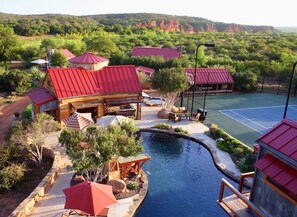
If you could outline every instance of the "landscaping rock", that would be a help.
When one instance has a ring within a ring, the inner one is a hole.
[[[169,111],[164,108],[165,109],[161,109],[158,113],[158,118],[163,119],[168,119],[169,113]]]
[[[126,189],[126,185],[124,181],[122,180],[109,180],[107,183],[107,185],[111,185],[112,187],[113,193],[116,194],[124,192]]]

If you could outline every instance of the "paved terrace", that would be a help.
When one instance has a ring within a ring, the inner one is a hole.
[[[58,143],[58,139],[59,133],[53,133],[48,139],[47,137],[46,145],[55,151],[59,151],[61,154],[64,167],[59,174],[58,178],[51,188],[33,210],[30,216],[35,217],[60,217],[62,212],[67,211],[64,209],[65,199],[64,194],[62,190],[69,187],[71,178],[75,171],[68,171],[66,166],[72,164],[65,153],[65,149]],[[175,127],[181,127],[185,130],[189,131],[191,136],[201,141],[207,145],[212,152],[216,163],[224,170],[236,176],[240,177],[240,172],[233,162],[228,154],[217,149],[215,142],[203,133],[209,128],[202,123],[192,122],[188,120],[184,120],[175,123],[171,122],[169,123],[167,119],[162,120],[157,117],[157,114],[161,107],[150,107],[143,105],[142,108],[142,120],[136,121],[139,128],[148,128],[153,126],[158,123],[168,123]],[[108,217],[123,217],[128,215],[129,207],[133,205],[133,197],[124,199],[118,201],[119,203],[110,207]]]

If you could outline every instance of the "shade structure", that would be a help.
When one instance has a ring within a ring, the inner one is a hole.
[[[80,210],[87,213],[87,214],[95,216],[99,214],[104,208],[110,205],[117,203],[117,201],[112,192],[112,186],[100,184],[88,181],[83,182],[69,188],[63,189],[63,191],[66,197],[66,200],[64,208],[67,209],[73,209]]]
[[[83,129],[88,126],[92,123],[94,123],[93,119],[92,121],[91,113],[81,113],[75,112],[69,117],[64,120],[64,122],[67,128],[79,129],[79,130]]]
[[[121,115],[108,115],[97,119],[96,125],[103,126],[103,127],[107,127],[111,125],[114,126],[119,126],[124,123],[127,123],[132,121],[133,120],[129,118]]]
[[[32,61],[29,63],[39,64],[39,65],[48,63],[49,62],[43,59],[38,59],[33,61]]]

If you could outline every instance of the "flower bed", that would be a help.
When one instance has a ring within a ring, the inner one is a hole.
[[[234,162],[239,168],[242,173],[250,172],[254,170],[254,165],[256,158],[253,149],[238,140],[227,133],[222,129],[218,128],[219,127],[215,124],[211,124],[211,125],[209,129],[210,130],[205,133],[216,141],[216,146],[221,150],[229,153]]]

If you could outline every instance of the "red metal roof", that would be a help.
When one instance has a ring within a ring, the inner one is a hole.
[[[102,62],[105,62],[109,60],[103,57],[99,56],[98,56],[93,53],[89,52],[87,52],[83,54],[70,59],[69,58],[69,62],[76,63],[81,63],[94,64]]]
[[[83,95],[88,95],[93,94],[99,92],[99,88],[96,81],[96,77],[94,73],[86,70],[82,68],[51,68],[47,70],[52,82],[58,98],[64,98]]]
[[[48,73],[51,79],[58,98],[64,98],[85,95],[99,94],[110,93],[141,93],[142,90],[137,76],[135,66],[129,65],[122,65],[120,66],[104,66],[101,70],[93,72],[80,68],[54,68],[48,69]]]
[[[136,69],[137,71],[141,71],[145,73],[151,75],[154,71],[155,73],[155,69],[147,67],[141,66],[137,66]]]
[[[196,71],[196,77],[195,84],[215,84],[222,83],[220,84],[232,83],[234,82],[232,77],[230,73],[227,69],[223,68],[197,68]],[[185,72],[193,76],[194,77],[195,72],[195,68],[187,68],[186,67]]]
[[[62,49],[61,52],[64,56],[68,59],[75,57],[76,56],[67,49]]]
[[[167,61],[173,58],[177,58],[180,59],[181,57],[181,49],[179,48],[174,48],[176,49],[170,48],[166,48],[148,47],[134,47],[132,51],[132,56],[160,56],[164,58]]]
[[[31,100],[38,105],[44,104],[48,102],[53,101],[57,99],[54,94],[50,92],[50,91],[43,87],[37,89],[35,89],[29,92],[28,95]]]
[[[262,171],[264,173],[271,178],[277,182],[289,191],[297,195],[297,170],[296,170],[275,157],[269,154],[267,154],[262,158],[255,163],[255,167]]]
[[[287,119],[283,119],[281,123],[280,123],[264,134],[258,138],[258,141],[263,143],[280,152],[290,158],[296,161],[297,161],[297,122]]]
[[[138,92],[142,92],[142,88],[141,88],[139,80],[136,73],[136,69],[134,65],[120,65],[118,66],[107,66],[96,72],[98,80],[97,78],[100,93],[125,93]]]

